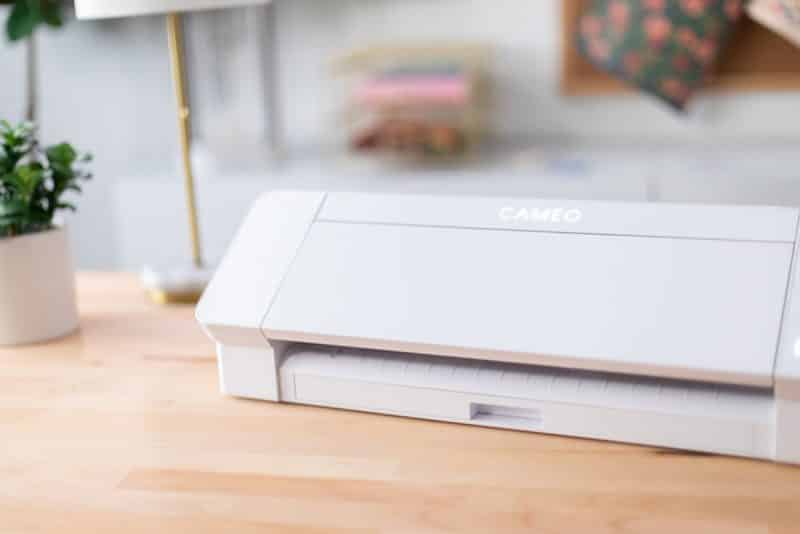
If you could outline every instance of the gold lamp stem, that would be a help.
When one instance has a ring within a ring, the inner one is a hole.
[[[202,268],[203,264],[198,220],[191,158],[190,115],[185,86],[186,81],[184,64],[183,43],[181,28],[181,17],[179,13],[168,13],[167,18],[167,27],[171,61],[171,68],[174,84],[178,113],[178,121],[188,210],[193,261],[194,265],[198,268]]]

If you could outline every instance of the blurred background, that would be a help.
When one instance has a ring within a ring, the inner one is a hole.
[[[649,96],[596,81],[572,51],[571,0],[335,0],[277,0],[268,5],[189,14],[185,20],[198,200],[204,247],[209,260],[218,260],[254,196],[267,189],[355,190],[699,202],[800,204],[800,77],[787,62],[795,57],[800,70],[800,48],[757,46],[760,33],[742,30],[752,50],[728,61],[734,80],[718,91],[703,91],[682,114]],[[77,213],[69,218],[77,265],[85,269],[139,269],[144,263],[177,261],[189,255],[174,100],[163,17],[77,22],[67,10],[65,27],[38,31],[38,118],[44,142],[68,141],[94,154],[94,180],[87,185]],[[14,122],[24,117],[26,97],[24,44],[3,41],[0,47],[0,117]],[[1,6],[3,20],[11,8]]]

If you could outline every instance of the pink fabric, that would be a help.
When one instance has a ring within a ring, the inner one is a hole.
[[[358,88],[355,93],[356,100],[362,104],[379,105],[418,103],[431,103],[453,105],[462,105],[467,103],[469,98],[469,88],[464,77],[428,77],[406,77],[375,79],[366,82]]]

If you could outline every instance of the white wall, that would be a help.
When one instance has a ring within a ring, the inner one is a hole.
[[[733,146],[773,143],[793,144],[800,140],[800,93],[735,95],[700,98],[689,119],[679,117],[647,97],[563,98],[558,93],[560,31],[559,0],[279,0],[276,8],[279,54],[279,100],[284,126],[283,138],[290,153],[310,154],[331,130],[328,66],[331,57],[352,47],[388,40],[480,39],[493,44],[496,52],[493,68],[495,116],[491,127],[497,138],[522,138],[590,146],[598,143],[673,146],[679,160],[684,146],[708,145]],[[166,257],[186,248],[180,232],[162,230],[170,222],[169,213],[175,213],[175,225],[183,225],[182,197],[175,195],[176,132],[163,26],[159,19],[146,18],[127,22],[72,22],[64,31],[42,34],[42,97],[43,137],[47,143],[65,139],[96,154],[96,176],[80,205],[81,213],[71,221],[80,266],[98,268],[118,266],[132,267],[153,257]],[[215,202],[232,208],[213,210],[203,218],[213,256],[218,254],[253,192],[276,183],[289,188],[297,183],[325,186],[327,174],[336,175],[334,188],[373,187],[375,181],[341,178],[350,170],[323,165],[300,165],[302,171],[257,169],[228,183],[221,168],[212,177],[200,175],[200,190],[215,191]],[[22,49],[0,45],[0,117],[18,118],[22,108]],[[536,187],[518,186],[496,176],[475,188],[481,174],[421,187],[451,191],[537,191]],[[376,186],[391,189],[414,189],[412,175]],[[786,157],[778,174],[792,173],[800,167],[796,159]],[[601,194],[595,186],[587,186],[588,194]],[[149,211],[163,215],[149,218]]]

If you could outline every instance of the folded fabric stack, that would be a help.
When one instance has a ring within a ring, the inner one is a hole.
[[[461,43],[434,45],[403,45],[371,47],[353,52],[339,60],[340,73],[349,74],[346,92],[348,96],[342,117],[346,119],[348,146],[355,152],[379,155],[417,156],[438,158],[461,155],[472,151],[477,145],[484,127],[487,108],[485,73],[488,60],[488,49],[485,45]]]
[[[363,150],[389,149],[398,152],[408,152],[443,155],[457,154],[466,148],[465,135],[459,116],[471,105],[472,86],[463,69],[459,65],[445,64],[420,64],[390,68],[379,72],[363,81],[354,91],[354,101],[374,118],[355,133],[351,143],[354,149]]]
[[[360,104],[379,107],[386,106],[464,106],[469,103],[470,93],[470,85],[462,69],[456,65],[423,65],[419,66],[389,69],[367,80],[357,88],[355,96]]]

